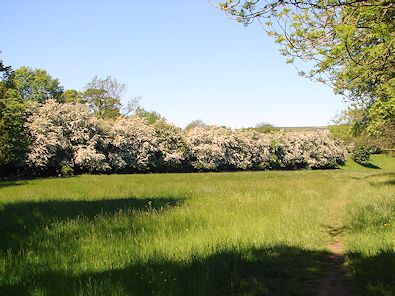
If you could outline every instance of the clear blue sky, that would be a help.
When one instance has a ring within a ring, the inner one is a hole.
[[[127,0],[104,1],[72,0],[62,1],[0,0],[0,42],[1,60],[15,68],[25,65],[35,68],[44,68],[54,77],[58,78],[66,89],[82,90],[85,84],[95,75],[103,77],[110,75],[128,86],[127,97],[142,95],[141,105],[146,109],[157,111],[178,126],[183,127],[193,119],[201,119],[208,123],[236,127],[253,126],[259,122],[268,122],[278,126],[302,126],[325,125],[345,106],[340,96],[334,96],[330,88],[299,77],[292,66],[285,64],[285,58],[279,54],[277,47],[258,24],[245,27],[225,17],[222,12],[209,5],[206,0]]]

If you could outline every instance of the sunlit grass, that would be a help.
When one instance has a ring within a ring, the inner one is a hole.
[[[380,295],[394,292],[392,267],[382,268],[383,259],[388,262],[394,262],[395,198],[395,160],[378,154],[372,158],[372,164],[380,168],[366,168],[350,162],[343,170],[303,171],[278,171],[223,173],[123,175],[84,175],[76,177],[31,180],[0,183],[0,294],[11,295],[198,295],[314,295],[314,288],[309,284],[325,272],[322,261],[333,238],[330,234],[331,229],[338,228],[348,254],[349,274],[359,295]],[[382,267],[375,277],[366,272],[376,265]]]

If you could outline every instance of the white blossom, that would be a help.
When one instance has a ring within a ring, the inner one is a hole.
[[[131,172],[199,170],[204,171],[238,170],[315,168],[333,168],[345,162],[347,152],[344,146],[332,138],[327,130],[308,131],[281,131],[268,134],[259,133],[251,130],[234,130],[229,128],[210,126],[204,128],[198,127],[184,131],[161,119],[150,125],[145,118],[134,116],[121,116],[116,119],[98,119],[91,114],[85,105],[73,103],[60,104],[51,99],[39,107],[32,107],[31,114],[26,124],[31,142],[26,161],[32,167],[38,169],[59,169],[61,165],[66,164],[80,171],[116,171]]]

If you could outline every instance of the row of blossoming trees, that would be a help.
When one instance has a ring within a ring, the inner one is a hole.
[[[339,142],[335,141],[327,131],[299,132],[288,132],[282,131],[265,135],[251,130],[235,130],[227,128],[211,126],[203,128],[199,127],[184,131],[161,118],[150,124],[145,118],[137,116],[120,116],[115,119],[99,119],[92,114],[86,105],[77,103],[58,103],[52,99],[43,104],[32,106],[26,125],[30,144],[27,153],[26,164],[33,173],[61,172],[65,168],[76,173],[87,172],[165,172],[241,170],[315,168],[334,168],[345,162],[346,150]]]

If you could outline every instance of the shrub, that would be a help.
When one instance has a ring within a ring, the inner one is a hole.
[[[115,120],[103,120],[102,123],[103,132],[102,139],[101,153],[105,155],[109,165],[114,171],[131,172],[142,172],[154,170],[158,161],[158,145],[155,130],[153,126],[148,124],[147,120],[138,116],[129,117],[121,116]]]
[[[272,124],[264,122],[257,124],[254,129],[256,131],[262,133],[269,133],[274,132],[279,130],[279,128],[274,127]]]
[[[365,164],[370,158],[370,152],[368,148],[364,146],[358,146],[354,148],[352,155],[352,159],[356,162],[361,164]]]
[[[210,170],[215,171],[223,169],[229,169],[233,164],[233,159],[229,152],[229,147],[236,146],[237,144],[230,129],[211,126],[206,128],[199,127],[188,129],[186,133],[186,138],[189,155],[192,167],[197,170],[209,171]]]
[[[26,161],[29,166],[36,170],[43,171],[60,171],[63,164],[83,170],[92,170],[92,165],[87,159],[82,151],[89,149],[94,153],[99,153],[96,149],[99,131],[97,118],[91,115],[86,105],[71,103],[59,104],[53,100],[49,100],[40,106],[32,106],[31,115],[27,121],[26,126],[30,142]],[[100,154],[97,158],[104,158]]]
[[[333,168],[339,165],[343,165],[346,159],[347,152],[340,142],[333,139],[328,131],[322,130],[316,131],[294,131],[290,132],[282,131],[269,135],[270,142],[271,168],[286,168],[290,169],[307,168],[311,168],[315,169],[322,168]]]
[[[268,167],[269,151],[269,143],[263,136],[256,132],[250,131],[233,130],[228,128],[220,127],[210,126],[205,128],[198,127],[188,130],[186,134],[186,141],[192,168],[196,170],[210,171],[233,170],[261,169]]]
[[[30,142],[26,162],[33,172],[57,173],[65,176],[74,172],[145,172],[162,171],[171,172],[196,170],[201,171],[248,170],[268,169],[333,168],[344,163],[347,152],[340,142],[333,139],[328,131],[282,131],[264,134],[250,129],[244,130],[234,130],[229,128],[212,126],[192,128],[184,132],[161,117],[152,122],[141,116],[120,116],[115,119],[98,119],[90,113],[86,105],[75,103],[59,104],[51,99],[40,106],[33,107],[26,125]]]
[[[69,176],[73,176],[74,174],[74,170],[71,166],[67,165],[61,165],[59,173],[59,175],[65,177]]]
[[[159,155],[157,167],[160,171],[165,171],[169,172],[174,171],[183,171],[188,169],[186,161],[187,161],[187,149],[185,141],[185,136],[181,129],[169,123],[162,119],[161,119],[154,122],[154,127],[156,135],[158,145]]]

